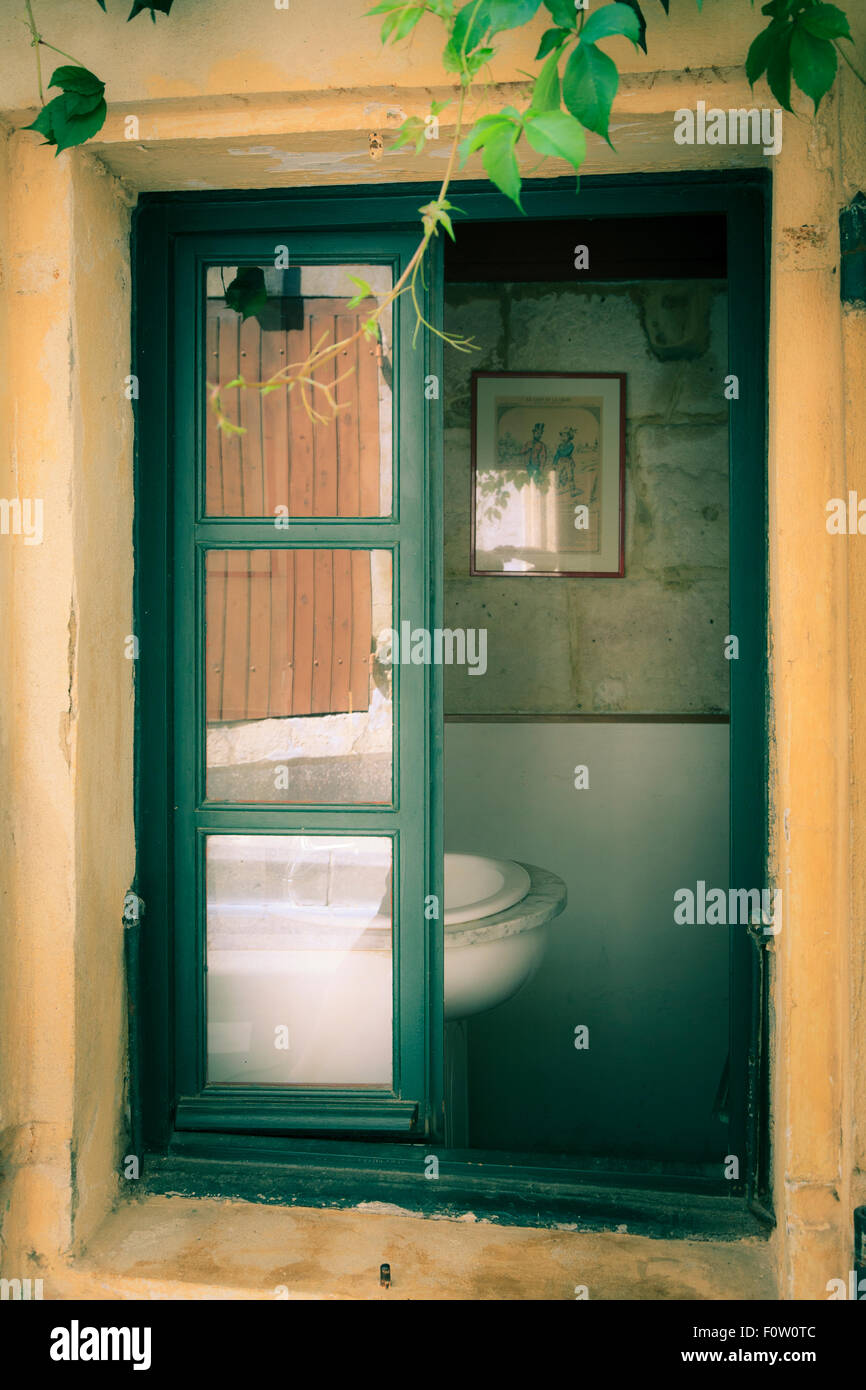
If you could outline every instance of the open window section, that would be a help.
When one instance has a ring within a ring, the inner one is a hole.
[[[274,265],[274,235],[198,236],[181,239],[175,252],[174,505],[174,826],[175,1126],[178,1130],[416,1136],[434,1132],[432,1037],[443,1008],[434,988],[440,921],[425,906],[438,889],[430,868],[430,666],[391,664],[393,634],[401,622],[430,627],[424,388],[426,351],[413,348],[409,298],[387,307],[370,333],[370,315],[387,295],[415,247],[408,234],[304,232],[277,250],[286,264]]]

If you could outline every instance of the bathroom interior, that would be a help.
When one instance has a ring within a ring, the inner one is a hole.
[[[725,218],[709,216],[468,223],[444,253],[444,332],[474,340],[471,353],[445,347],[441,386],[443,625],[450,633],[485,633],[485,666],[443,658],[444,904],[424,894],[423,916],[444,939],[445,1148],[521,1155],[597,1173],[719,1181],[728,1154],[730,1009],[728,933],[674,922],[674,892],[702,880],[726,889],[729,876],[729,702],[728,367]],[[290,396],[238,393],[236,437],[207,422],[206,514],[275,516],[272,549],[210,548],[206,554],[206,797],[225,806],[389,807],[395,784],[395,702],[419,675],[397,612],[393,550],[386,545],[295,547],[292,517],[386,517],[392,512],[392,316],[386,315],[379,344],[358,343],[334,370],[337,423],[310,419]],[[289,832],[206,836],[208,1084],[385,1092],[394,1084],[395,956],[392,883],[407,845],[367,824],[326,834],[300,823]],[[348,300],[344,274],[355,274],[374,298],[393,283],[372,256],[369,263],[265,271],[269,307],[240,319],[231,298],[239,267],[210,267],[207,286],[207,364],[222,381],[252,365],[262,377],[328,326],[340,338],[365,308]],[[517,442],[492,444],[485,387],[510,390]],[[586,534],[578,527],[576,497],[588,501]]]

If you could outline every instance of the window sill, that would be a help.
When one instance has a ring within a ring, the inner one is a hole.
[[[773,1225],[770,1217],[754,1210],[726,1185],[668,1175],[579,1170],[560,1161],[497,1153],[446,1150],[429,1143],[397,1144],[176,1132],[168,1155],[147,1157],[142,1187],[148,1194],[250,1201],[308,1208],[388,1209],[403,1215],[565,1231],[629,1233],[653,1238],[729,1242],[745,1238],[766,1239]]]
[[[576,1286],[583,1285],[593,1300],[774,1300],[771,1246],[765,1241],[657,1240],[629,1233],[521,1229],[465,1216],[460,1221],[424,1219],[372,1203],[346,1210],[329,1210],[143,1193],[110,1215],[79,1259],[46,1280],[45,1296],[54,1299],[145,1300],[380,1300],[574,1300]],[[390,1264],[392,1283],[387,1291],[379,1286],[379,1266]]]

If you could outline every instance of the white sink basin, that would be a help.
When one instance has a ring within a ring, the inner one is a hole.
[[[530,878],[525,868],[516,862],[494,859],[471,854],[446,853],[444,857],[444,926],[447,927],[491,916],[512,906],[526,897],[530,887]]]
[[[550,920],[561,912],[566,902],[565,884],[549,872],[518,863],[465,854],[445,854],[444,967],[445,1020],[450,1022],[480,1013],[510,999],[533,977],[547,950]]]

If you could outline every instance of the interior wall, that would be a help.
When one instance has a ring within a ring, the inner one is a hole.
[[[728,929],[723,926],[674,924],[674,891],[703,879],[712,886],[728,886],[728,727],[721,725],[566,723],[449,723],[446,733],[446,848],[538,864],[564,878],[569,892],[566,911],[552,923],[549,947],[536,977],[512,1000],[468,1021],[470,1140],[473,1146],[708,1166],[722,1177],[726,1128],[714,1109],[728,1044]],[[589,789],[575,790],[573,769],[578,763],[589,767]],[[575,1027],[589,1027],[588,1048],[575,1048]]]
[[[682,886],[728,886],[728,724],[675,722],[678,715],[723,717],[728,709],[729,664],[723,655],[728,626],[727,298],[723,281],[453,284],[446,289],[446,327],[474,339],[480,350],[470,355],[445,350],[445,617],[448,627],[484,627],[488,634],[486,674],[446,667],[446,716],[473,716],[473,722],[449,722],[446,731],[446,848],[528,861],[558,873],[568,883],[569,906],[552,927],[551,944],[539,973],[512,1001],[469,1021],[470,1140],[475,1147],[533,1150],[706,1168],[722,1177],[726,1128],[716,1106],[728,1042],[728,929],[675,925],[673,893]],[[622,579],[470,576],[471,370],[626,372],[626,560]],[[671,723],[632,722],[628,715],[672,715]],[[574,1029],[589,1026],[589,1049],[576,1049]],[[589,788],[575,789],[576,767],[588,767]],[[596,716],[594,722],[566,722],[574,714]]]
[[[450,285],[446,295],[446,329],[474,340],[479,350],[467,354],[446,349],[444,384],[445,468],[445,612],[448,626],[487,629],[487,671],[482,678],[461,667],[447,668],[445,713],[725,713],[728,708],[729,664],[724,655],[728,605],[728,507],[727,404],[724,394],[727,354],[727,300],[723,282],[686,280],[637,284],[540,284]],[[471,371],[626,372],[626,480],[625,577],[618,578],[469,577]]]

